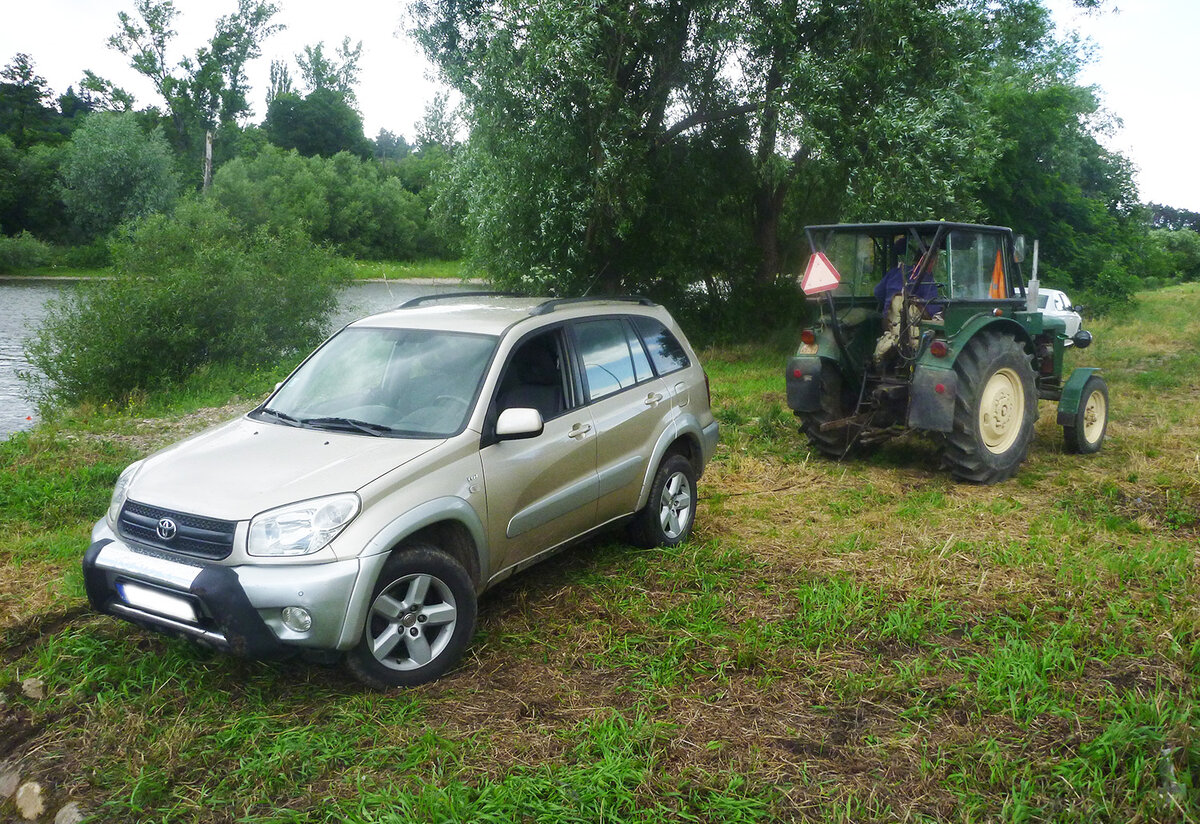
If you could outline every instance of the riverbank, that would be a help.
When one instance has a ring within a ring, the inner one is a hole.
[[[1193,820],[1200,816],[1200,383],[1200,285],[1145,294],[1136,317],[1087,325],[1097,337],[1090,349],[1069,354],[1071,365],[1100,365],[1109,383],[1112,414],[1106,447],[1090,458],[1065,453],[1053,405],[1043,402],[1028,460],[1014,479],[990,488],[952,483],[927,440],[909,437],[884,445],[871,459],[834,463],[809,454],[784,403],[780,369],[788,353],[754,345],[702,352],[723,434],[717,455],[702,479],[695,539],[674,550],[637,551],[614,532],[524,572],[484,598],[470,658],[440,682],[383,696],[366,692],[340,670],[296,661],[261,663],[217,655],[89,613],[84,603],[78,563],[120,468],[162,443],[255,402],[278,374],[218,375],[120,410],[77,410],[0,446],[0,762],[42,786],[51,812],[72,800],[101,820],[312,822],[354,820],[798,821]]]

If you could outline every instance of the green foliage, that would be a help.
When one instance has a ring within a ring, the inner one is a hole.
[[[169,139],[190,172],[198,177],[206,131],[216,129],[219,147],[238,129],[238,120],[250,112],[246,64],[260,56],[262,42],[281,27],[270,22],[279,9],[275,4],[253,0],[238,0],[237,12],[217,19],[212,37],[190,57],[183,57],[176,66],[169,65],[167,56],[176,33],[172,27],[179,12],[171,0],[135,0],[135,14],[119,13],[120,29],[108,41],[110,46],[129,58],[133,68],[149,80],[164,100],[169,114]],[[98,87],[111,84],[93,75]]]
[[[377,163],[361,160],[343,151],[331,158],[303,157],[298,153],[269,146],[254,158],[240,158],[223,165],[214,177],[212,194],[233,216],[250,228],[265,227],[275,230],[299,227],[316,242],[336,244],[344,253],[366,258],[403,260],[436,253],[422,237],[426,209],[417,196],[407,190],[400,179],[384,172]]]
[[[0,134],[0,230],[9,234],[29,231],[45,239],[66,239],[64,206],[59,195],[58,174],[63,154],[63,146],[49,143],[38,143],[24,150],[18,149],[7,136]]]
[[[0,274],[21,273],[47,265],[51,261],[53,254],[51,247],[26,231],[14,236],[0,236]]]
[[[27,345],[27,355],[44,377],[31,378],[33,394],[50,404],[121,399],[138,390],[151,389],[179,381],[208,363],[265,364],[312,347],[323,335],[326,315],[334,304],[339,283],[348,275],[345,267],[294,229],[249,231],[214,203],[188,200],[171,216],[153,214],[114,243],[115,278],[52,301],[40,333]]]
[[[327,88],[316,88],[304,98],[289,93],[277,95],[270,103],[264,125],[265,132],[271,143],[286,149],[296,149],[301,155],[329,157],[344,151],[364,158],[371,155],[371,147],[364,135],[361,117],[347,101],[343,93]]]
[[[1152,229],[1149,236],[1151,251],[1162,255],[1161,271],[1157,273],[1160,278],[1186,282],[1200,280],[1200,231],[1185,228],[1180,230],[1160,229]]]
[[[53,95],[45,78],[36,74],[32,60],[28,54],[18,53],[0,73],[0,134],[8,138],[19,148],[23,149],[40,142],[54,142],[63,139],[59,115],[53,104]]]
[[[768,284],[799,267],[803,223],[853,218],[976,218],[981,209],[976,193],[1002,148],[984,96],[998,60],[1030,51],[1023,38],[1040,43],[1048,27],[1005,25],[1011,19],[1035,18],[1044,10],[1027,2],[907,4],[876,0],[844,4],[702,2],[572,4],[559,0],[532,6],[507,0],[438,0],[417,6],[418,39],[465,99],[472,140],[460,155],[442,207],[465,226],[465,249],[474,264],[506,288],[573,294],[589,291],[682,292],[697,281]],[[736,71],[730,71],[730,53],[740,55]]]
[[[157,129],[149,135],[142,132],[134,114],[97,113],[89,117],[77,130],[65,150],[61,170],[63,186],[62,196],[70,216],[81,235],[89,238],[108,233],[122,222],[170,208],[177,195],[178,183],[173,170],[173,158],[168,144]]]

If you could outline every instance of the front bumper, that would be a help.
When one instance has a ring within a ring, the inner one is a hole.
[[[357,637],[357,631],[346,631],[347,616],[352,597],[361,591],[362,565],[359,559],[308,565],[229,566],[178,557],[127,544],[102,521],[93,532],[93,542],[83,558],[84,581],[89,601],[96,610],[166,634],[186,638],[233,654],[254,658],[280,657],[301,648],[329,650],[346,647],[346,640]],[[302,607],[312,615],[310,630],[300,633],[283,625],[282,614],[285,607]]]

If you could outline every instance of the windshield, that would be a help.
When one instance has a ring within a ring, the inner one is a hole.
[[[363,434],[411,437],[445,437],[463,429],[498,339],[491,336],[426,330],[362,327],[351,327],[334,336],[293,374],[268,403],[253,414],[257,418],[291,425],[354,432]]]

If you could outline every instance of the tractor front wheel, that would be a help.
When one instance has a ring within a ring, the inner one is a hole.
[[[1026,457],[1037,415],[1037,396],[1030,358],[1020,343],[1013,338],[986,333],[974,338],[955,362],[958,384],[952,433],[946,438],[944,458],[952,474],[960,480],[991,485],[1011,477]]]
[[[1091,454],[1100,451],[1105,436],[1108,418],[1108,393],[1106,383],[1099,375],[1091,375],[1085,384],[1081,395],[1079,407],[1075,414],[1071,425],[1064,425],[1063,430],[1066,451],[1077,454]]]

